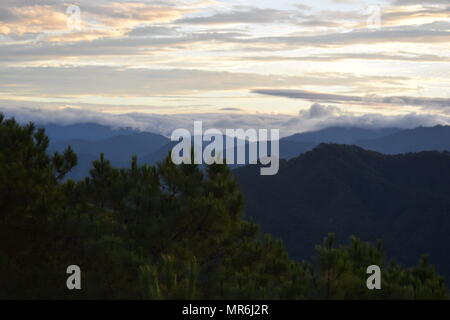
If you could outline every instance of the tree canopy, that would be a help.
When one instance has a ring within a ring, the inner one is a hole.
[[[447,290],[442,279],[424,257],[415,267],[406,268],[386,259],[379,244],[374,245],[352,238],[349,245],[336,247],[332,235],[327,236],[322,245],[316,247],[316,260],[309,262],[291,260],[282,242],[268,235],[261,235],[255,222],[244,220],[244,199],[235,179],[226,165],[212,165],[202,169],[195,165],[174,165],[168,157],[156,166],[139,165],[135,156],[127,169],[114,168],[103,155],[93,162],[89,178],[77,182],[64,178],[77,163],[77,157],[71,148],[60,154],[47,154],[48,140],[43,129],[37,129],[33,124],[23,125],[0,115],[0,298],[6,299],[287,299],[447,299]],[[382,268],[383,289],[370,291],[366,286],[366,267],[375,264]],[[69,291],[66,287],[66,268],[70,265],[79,265],[82,271],[82,290]]]

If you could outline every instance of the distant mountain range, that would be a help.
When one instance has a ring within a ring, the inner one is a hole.
[[[415,129],[397,131],[397,132],[371,140],[367,139],[357,141],[355,144],[360,146],[366,149],[388,154],[395,154],[411,152],[418,152],[427,150],[450,151],[450,126],[436,126],[434,127],[419,127]]]
[[[297,259],[310,259],[313,253],[314,244],[319,242],[330,232],[336,233],[338,241],[346,241],[351,234],[370,241],[382,240],[388,256],[408,265],[416,263],[422,253],[426,253],[442,274],[450,276],[450,153],[433,151],[396,155],[385,155],[371,151],[367,151],[356,146],[329,144],[321,144],[311,151],[287,161],[282,161],[279,173],[274,176],[260,176],[258,166],[244,166],[233,171],[245,196],[247,208],[247,217],[253,219],[261,226],[263,231],[283,239],[291,256]]]
[[[162,147],[169,144],[170,140],[160,135],[144,132],[140,133],[135,133],[127,135],[119,135],[96,141],[91,141],[79,139],[75,139],[56,142],[51,144],[51,149],[57,151],[63,151],[69,144],[76,151],[83,153],[97,156],[101,153],[104,153],[106,158],[116,163],[125,162],[129,162],[133,154],[141,158],[156,151]]]
[[[437,151],[450,151],[450,126],[434,126],[404,130],[395,128],[379,129],[366,129],[350,127],[334,127],[312,132],[302,133],[281,139],[280,144],[281,161],[279,174],[272,176],[260,176],[259,165],[236,168],[234,172],[245,195],[248,216],[261,225],[263,230],[283,239],[293,258],[302,259],[310,258],[314,246],[329,232],[336,232],[338,240],[347,240],[349,235],[356,235],[365,240],[383,239],[387,254],[406,264],[414,264],[422,253],[427,253],[440,272],[450,278],[450,196],[450,153]],[[161,135],[129,129],[115,129],[95,124],[66,126],[46,126],[47,132],[51,139],[50,151],[61,151],[70,144],[79,156],[79,164],[71,174],[71,178],[80,179],[88,175],[92,163],[102,151],[114,166],[128,166],[132,155],[137,155],[140,163],[153,164],[168,155],[175,143]]]
[[[50,151],[61,151],[70,144],[79,156],[79,166],[71,173],[72,177],[78,179],[86,176],[93,160],[98,159],[101,152],[116,166],[128,166],[132,155],[137,155],[140,163],[153,164],[167,156],[175,143],[166,137],[155,133],[142,132],[129,128],[123,128],[117,129],[92,123],[61,126],[63,125],[49,125],[45,126],[47,133],[51,139]],[[404,130],[396,128],[370,129],[351,127],[332,127],[317,131],[296,134],[280,140],[280,159],[290,159],[311,150],[321,143],[335,143],[356,145],[368,150],[372,150],[387,154],[394,154],[432,150],[450,150],[450,126],[436,126],[434,127],[421,127],[414,129]]]
[[[128,166],[133,155],[137,155],[141,163],[144,163],[143,159],[151,159],[151,155],[170,143],[170,139],[158,134],[146,132],[142,132],[129,128],[114,128],[93,123],[77,124],[64,126],[60,125],[45,125],[46,132],[50,139],[49,151],[54,152],[61,152],[69,145],[74,149],[78,156],[78,166],[70,173],[70,177],[76,179],[80,179],[88,175],[93,161],[99,159],[100,153],[104,153],[106,159],[110,160],[114,166],[123,167]],[[155,161],[148,161],[153,164],[161,158],[155,156]]]
[[[50,124],[42,126],[46,129],[47,136],[51,137],[52,142],[56,142],[72,140],[76,140],[97,141],[114,137],[115,136],[125,136],[133,134],[138,133],[138,131],[134,129],[130,128],[114,128],[94,123],[79,123],[81,124],[66,125]]]
[[[354,127],[330,127],[321,130],[296,134],[283,139],[287,141],[302,142],[329,143],[350,144],[354,144],[358,141],[363,140],[377,139],[401,131],[401,129],[395,128],[390,128],[370,129]]]

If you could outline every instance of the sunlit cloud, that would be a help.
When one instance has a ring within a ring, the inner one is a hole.
[[[56,11],[52,6],[26,6],[7,9],[2,9],[2,19],[5,23],[0,24],[0,34],[8,35],[13,34],[36,33],[48,31],[61,31],[67,29],[67,15],[63,12]]]
[[[450,98],[419,97],[399,96],[389,96],[385,97],[375,96],[356,96],[336,94],[314,92],[302,90],[284,90],[262,89],[252,91],[255,93],[272,96],[279,96],[294,99],[302,99],[310,101],[315,101],[341,104],[348,103],[372,104],[377,105],[384,104],[398,106],[421,106],[426,107],[428,106],[445,108],[450,106]]]
[[[333,107],[316,103],[304,109],[293,115],[266,113],[229,112],[229,111],[205,113],[151,114],[137,112],[133,113],[117,114],[88,110],[75,106],[61,106],[57,105],[49,106],[45,109],[27,106],[22,103],[20,109],[11,104],[1,110],[8,116],[13,116],[21,122],[37,121],[44,124],[49,123],[70,124],[88,122],[94,122],[115,127],[127,126],[146,131],[153,131],[169,137],[175,128],[185,128],[192,129],[193,122],[201,120],[205,129],[210,128],[216,128],[222,130],[229,128],[256,128],[260,129],[281,128],[280,135],[284,137],[300,132],[320,129],[331,126],[354,126],[374,128],[392,127],[405,128],[412,128],[422,125],[430,126],[437,125],[450,125],[450,115],[441,115],[430,113],[406,113],[398,115],[383,115],[375,113],[355,113],[349,112],[342,108]]]
[[[289,125],[290,130],[316,126],[320,123],[333,123],[332,119],[350,121],[386,121],[392,116],[419,115],[407,118],[429,123],[447,118],[450,81],[450,5],[448,0],[382,0],[374,7],[374,1],[335,0],[326,2],[307,0],[301,2],[291,0],[279,1],[195,0],[77,1],[79,17],[69,10],[70,3],[57,0],[3,0],[0,5],[0,100],[11,108],[50,108],[51,112],[68,107],[77,114],[93,112],[120,114],[183,114],[183,121],[191,120],[194,115],[227,115],[227,121],[237,121],[234,116],[260,111],[266,114],[275,113],[280,125]],[[274,125],[269,116],[252,117],[252,124],[267,122]],[[153,115],[152,125],[164,120]]]

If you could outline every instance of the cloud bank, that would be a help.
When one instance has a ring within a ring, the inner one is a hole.
[[[13,107],[5,108],[0,108],[0,112],[4,113],[7,117],[14,117],[21,122],[27,122],[31,121],[41,124],[55,123],[62,124],[89,123],[97,123],[114,127],[130,127],[145,131],[157,133],[169,137],[175,129],[184,128],[192,130],[194,121],[203,121],[204,128],[214,128],[222,130],[240,128],[246,129],[251,128],[279,129],[282,137],[301,132],[317,130],[332,126],[349,126],[365,128],[381,128],[385,127],[414,128],[420,126],[450,125],[450,115],[424,114],[410,113],[401,115],[387,116],[374,113],[360,114],[353,114],[337,107],[315,103],[309,108],[301,111],[296,115],[270,114],[257,113],[249,114],[233,112],[221,113],[179,114],[172,115],[131,113],[117,115],[94,111],[87,111],[74,108],[67,108],[56,110],[44,110],[37,108],[17,108]]]

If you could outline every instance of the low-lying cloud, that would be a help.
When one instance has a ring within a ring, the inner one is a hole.
[[[436,107],[450,107],[450,98],[419,97],[401,96],[390,96],[386,97],[370,96],[363,96],[346,95],[322,93],[303,90],[289,90],[267,89],[260,89],[252,91],[255,93],[265,95],[290,98],[291,99],[299,99],[322,102],[343,104],[344,103],[375,104],[383,104],[400,106],[403,105],[427,107],[427,106]]]
[[[33,121],[39,124],[55,123],[62,124],[87,123],[97,123],[114,127],[130,127],[145,131],[158,133],[169,137],[176,128],[184,128],[192,130],[194,121],[202,121],[205,128],[216,128],[221,130],[237,128],[274,129],[279,129],[282,137],[301,132],[316,130],[332,126],[349,126],[367,128],[397,127],[402,128],[414,128],[419,126],[450,125],[450,115],[424,114],[412,113],[391,116],[372,113],[364,114],[354,114],[341,108],[314,103],[309,109],[302,110],[296,115],[233,112],[225,113],[175,114],[170,115],[137,113],[119,114],[119,115],[95,111],[89,111],[75,108],[53,109],[45,109],[34,107],[24,107],[10,106],[0,108],[0,112],[4,113],[7,117],[14,117],[21,122]]]

